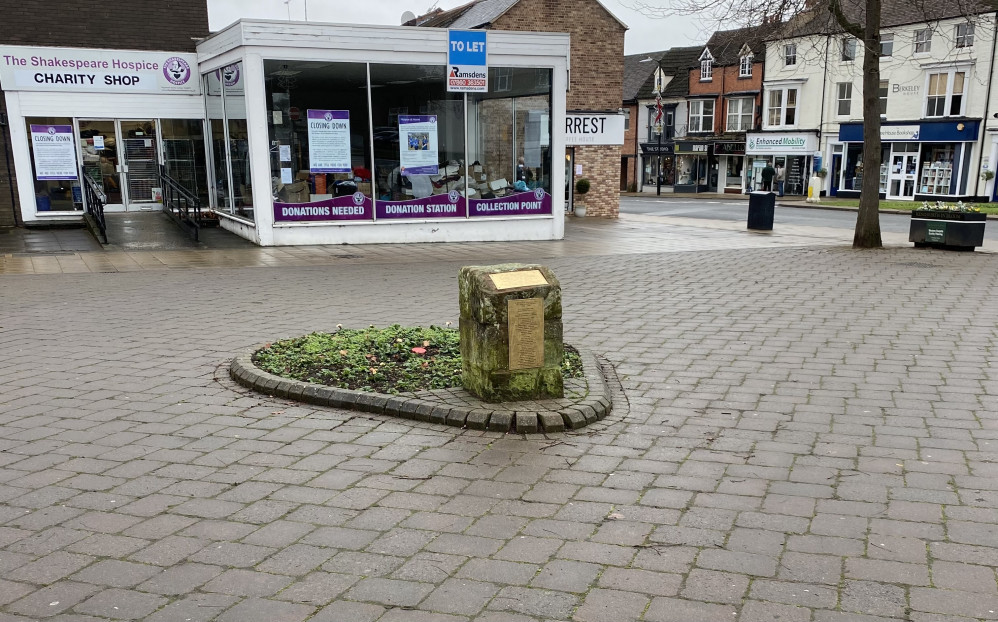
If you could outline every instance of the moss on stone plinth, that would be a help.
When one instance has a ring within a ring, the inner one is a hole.
[[[460,346],[462,361],[462,380],[464,388],[481,399],[490,402],[513,401],[564,397],[564,388],[561,367],[564,354],[561,293],[559,281],[547,267],[533,264],[502,264],[490,266],[468,266],[461,269],[459,277],[460,309]],[[508,301],[536,298],[543,300],[543,365],[535,368],[510,370],[510,346]],[[494,274],[538,270],[548,283],[500,290],[489,276]]]

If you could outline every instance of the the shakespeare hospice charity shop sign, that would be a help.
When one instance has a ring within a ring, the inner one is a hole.
[[[799,153],[809,155],[818,149],[818,140],[816,134],[802,133],[768,133],[748,134],[746,142],[746,153],[750,155],[779,154]]]
[[[373,201],[361,192],[356,192],[351,195],[332,198],[324,200],[306,203],[274,203],[274,219],[276,223],[348,220],[371,220],[373,213]]]
[[[550,215],[552,211],[552,198],[542,187],[531,191],[518,193],[505,197],[490,199],[470,199],[469,204],[469,216],[513,216],[536,215]]]
[[[488,92],[487,34],[485,30],[466,31],[462,30],[450,30],[448,40],[447,92]]]
[[[399,115],[400,171],[402,175],[439,175],[439,168],[437,130],[437,115]]]
[[[63,48],[0,46],[0,83],[5,91],[61,91],[105,93],[115,92],[142,93],[200,94],[200,80],[195,73],[197,66],[196,54]]]
[[[350,133],[349,112],[344,110],[319,110],[309,109],[307,112],[310,173],[351,173]]]
[[[30,125],[36,176],[37,180],[77,180],[77,169],[76,150],[73,135],[73,127],[69,125]]]
[[[566,146],[585,145],[622,145],[624,141],[624,116],[619,114],[590,114],[566,113],[565,142]]]

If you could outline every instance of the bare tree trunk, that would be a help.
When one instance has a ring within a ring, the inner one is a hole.
[[[882,241],[879,216],[879,205],[881,150],[880,130],[881,126],[879,94],[880,78],[880,29],[882,0],[867,0],[864,32],[863,93],[864,144],[863,149],[863,182],[853,243],[853,248],[882,248]]]

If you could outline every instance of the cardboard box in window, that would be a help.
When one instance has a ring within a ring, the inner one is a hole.
[[[372,196],[372,186],[370,182],[360,182],[357,185],[357,190],[366,196]]]

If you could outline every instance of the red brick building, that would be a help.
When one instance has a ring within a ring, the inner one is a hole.
[[[564,32],[571,34],[570,82],[566,106],[567,112],[617,112],[621,107],[624,37],[627,26],[619,20],[597,0],[476,0],[450,11],[439,11],[415,18],[406,24],[428,27],[553,32]],[[591,188],[586,198],[587,215],[611,218],[618,217],[621,167],[621,147],[617,145],[574,146],[574,164],[582,167],[584,177],[590,180]]]
[[[765,39],[778,26],[768,24],[763,26],[715,32],[703,48],[695,66],[689,69],[689,93],[687,100],[686,139],[676,142],[676,192],[717,192],[742,193],[746,191],[750,173],[746,170],[745,131],[760,128],[762,105],[761,96],[765,62]]]

